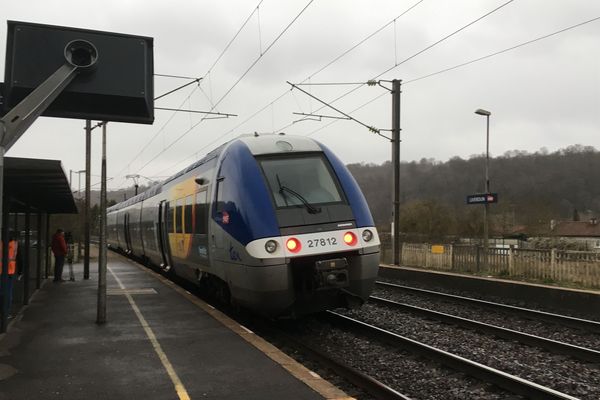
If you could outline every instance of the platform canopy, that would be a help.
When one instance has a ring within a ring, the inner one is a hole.
[[[78,212],[69,183],[60,161],[40,159],[4,157],[4,192],[9,205],[9,212],[25,212],[29,209],[33,213],[39,212],[51,214],[59,214],[63,213],[72,214]]]

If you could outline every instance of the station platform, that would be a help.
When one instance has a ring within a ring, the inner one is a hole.
[[[304,367],[267,342],[161,276],[118,255],[108,252],[107,324],[95,324],[97,305],[97,259],[90,262],[90,280],[83,280],[83,264],[74,264],[76,280],[57,283],[47,280],[11,322],[6,333],[0,336],[0,400],[35,399],[336,399],[350,399],[346,394]],[[68,265],[64,275],[68,280]]]

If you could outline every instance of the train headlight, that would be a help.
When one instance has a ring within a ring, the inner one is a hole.
[[[276,241],[272,240],[268,240],[265,244],[265,250],[269,253],[274,253],[277,249],[278,245]]]
[[[373,233],[369,230],[364,230],[362,233],[362,237],[365,242],[368,242],[372,240],[373,238]]]
[[[348,245],[350,246],[354,246],[357,242],[357,239],[355,234],[351,232],[346,232],[343,237],[344,242]]]
[[[299,252],[301,248],[301,244],[299,240],[295,238],[291,238],[286,241],[286,246],[289,251],[295,253]]]

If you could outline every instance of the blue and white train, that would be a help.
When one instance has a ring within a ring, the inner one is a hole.
[[[222,145],[194,164],[145,192],[109,208],[107,217],[109,246],[150,264],[160,267],[216,293],[235,304],[269,316],[299,315],[339,307],[352,307],[365,303],[372,290],[378,272],[380,241],[365,199],[353,177],[341,161],[325,146],[308,137],[280,135],[243,136]]]

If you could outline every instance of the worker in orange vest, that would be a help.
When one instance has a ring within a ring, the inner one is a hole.
[[[8,297],[8,300],[4,310],[9,311],[9,318],[12,318],[10,311],[12,305],[13,295],[13,283],[14,277],[18,272],[18,279],[20,279],[20,266],[17,262],[18,242],[15,235],[11,233],[8,245],[9,250],[8,253],[8,271],[7,288],[6,292]],[[0,241],[0,274],[4,273],[3,269],[2,260],[2,253],[3,243],[4,242]],[[6,291],[2,290],[2,294]]]

